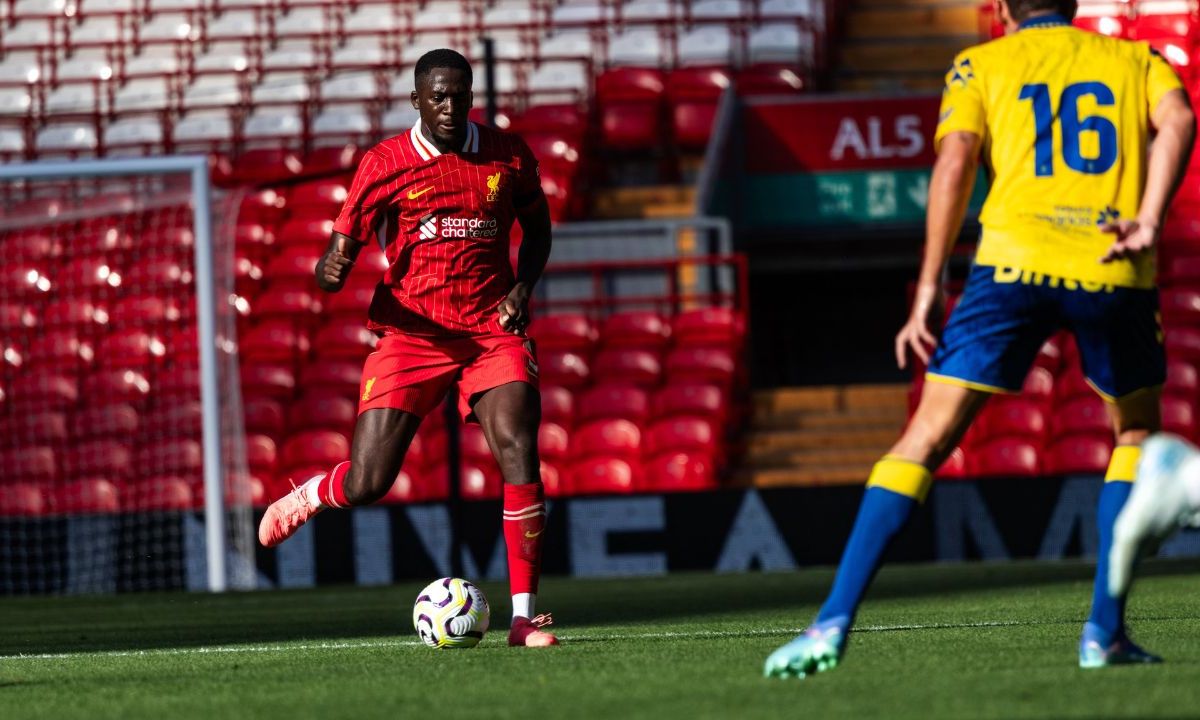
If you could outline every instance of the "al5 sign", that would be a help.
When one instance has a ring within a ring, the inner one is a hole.
[[[801,99],[747,98],[743,116],[746,145],[746,172],[753,174],[931,167],[935,158],[931,138],[936,127],[940,96],[920,97],[859,99],[840,97]]]

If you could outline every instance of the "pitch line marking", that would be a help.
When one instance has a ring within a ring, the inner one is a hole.
[[[88,651],[61,653],[19,654],[0,656],[0,662],[23,660],[56,660],[86,657],[146,657],[166,655],[188,655],[262,653],[305,651],[414,647],[423,645],[419,640],[393,640],[389,641],[356,641],[286,644],[204,646],[187,648],[159,648],[140,650],[108,651]],[[747,637],[768,637],[801,633],[805,628],[770,629],[728,631],[718,630],[709,631],[663,632],[570,635],[560,636],[564,642],[598,642],[628,640],[662,640],[713,639]],[[1042,621],[983,621],[977,622],[880,625],[858,626],[853,631],[857,633],[1012,627],[1072,623],[1076,620]]]

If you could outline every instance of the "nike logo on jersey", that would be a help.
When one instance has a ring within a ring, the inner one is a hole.
[[[433,189],[430,185],[423,188],[415,191],[409,191],[407,194],[407,198],[410,200],[414,200]]]
[[[526,531],[524,534],[525,538],[532,539],[536,538],[542,534],[545,530],[540,530],[536,532],[532,532]]]

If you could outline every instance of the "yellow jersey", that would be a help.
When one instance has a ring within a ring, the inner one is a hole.
[[[961,52],[948,72],[935,139],[935,147],[950,133],[966,130],[983,138],[982,156],[992,180],[980,219],[984,229],[975,262],[1092,283],[1143,288],[1154,285],[1155,259],[1151,254],[1102,265],[1099,261],[1115,238],[1099,231],[1101,225],[1116,219],[1133,219],[1138,211],[1145,183],[1151,115],[1164,95],[1183,86],[1174,71],[1147,43],[1121,40],[1076,29],[1060,16],[1040,16],[1022,24],[1020,31]]]

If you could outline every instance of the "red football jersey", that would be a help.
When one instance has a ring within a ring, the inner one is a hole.
[[[333,230],[365,243],[376,233],[390,263],[370,305],[368,327],[379,332],[485,334],[500,331],[496,309],[516,282],[509,259],[509,232],[519,206],[535,201],[540,185],[536,159],[521,138],[470,122],[462,151],[443,154],[421,134],[419,118],[413,129],[375,145],[362,159]]]

